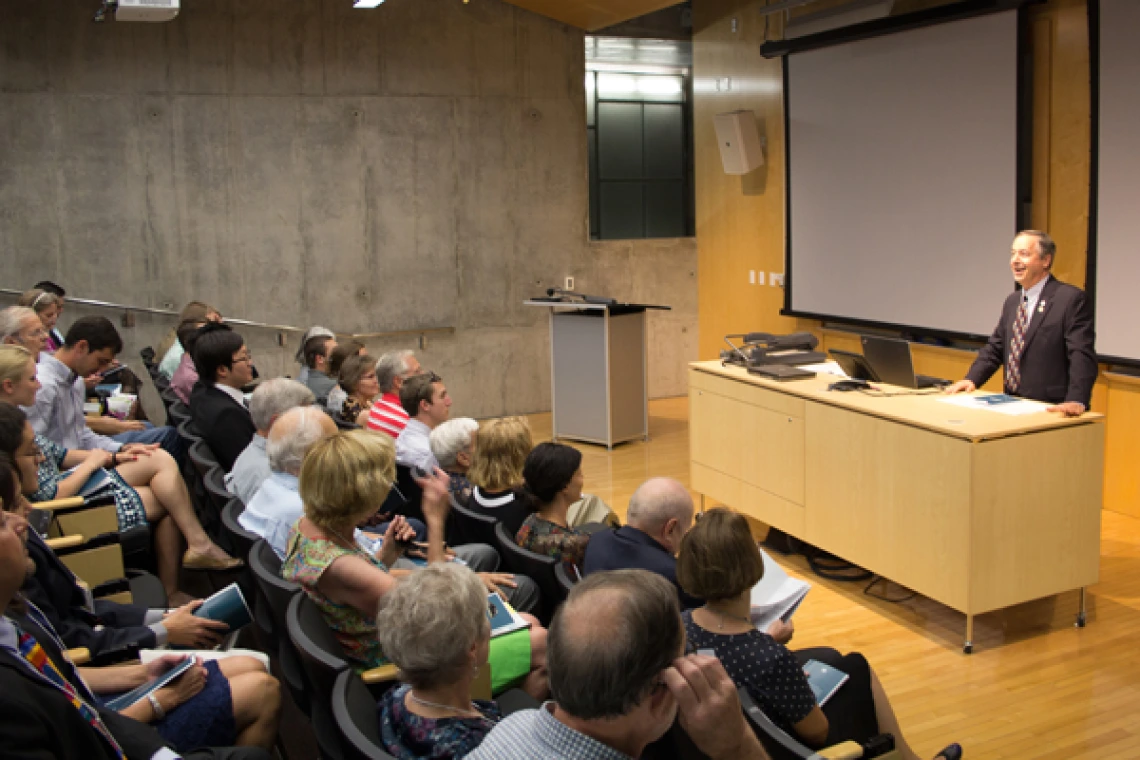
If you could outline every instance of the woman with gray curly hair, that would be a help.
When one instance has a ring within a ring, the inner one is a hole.
[[[433,564],[413,574],[383,599],[377,621],[377,636],[386,656],[399,667],[404,684],[383,696],[378,704],[379,732],[385,750],[398,758],[429,758],[439,760],[462,757],[474,750],[502,716],[495,703],[470,698],[472,683],[480,667],[487,662],[490,644],[490,625],[487,613],[487,591],[477,576],[467,568],[454,564]]]

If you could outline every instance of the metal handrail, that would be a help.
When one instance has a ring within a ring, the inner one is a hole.
[[[69,303],[119,310],[177,317],[180,313],[167,309],[119,304],[105,301],[68,296],[65,300]],[[421,336],[431,334],[453,334],[456,329],[452,326],[445,327],[379,332],[357,333],[347,333],[335,331],[338,336],[359,339],[398,337],[410,335]],[[289,325],[280,325],[236,318],[225,317],[226,324],[249,326],[285,332],[304,333],[308,329]],[[19,297],[24,292],[7,288],[0,288],[0,293]]]

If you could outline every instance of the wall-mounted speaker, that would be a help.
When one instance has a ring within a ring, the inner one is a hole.
[[[754,112],[750,110],[741,110],[715,115],[715,129],[725,174],[738,175],[746,174],[763,165],[764,159],[762,146]]]

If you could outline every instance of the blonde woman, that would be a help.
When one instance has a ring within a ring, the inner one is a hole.
[[[523,417],[505,417],[484,422],[477,433],[477,443],[466,478],[474,485],[466,506],[473,511],[493,517],[503,524],[509,535],[515,535],[530,513],[529,504],[515,492],[523,483],[523,467],[534,444],[528,422]]]
[[[305,514],[293,527],[280,575],[298,584],[317,605],[355,667],[366,670],[387,662],[377,636],[376,614],[382,601],[409,571],[391,569],[402,555],[398,543],[411,537],[412,531],[402,517],[395,518],[386,530],[379,551],[374,555],[363,550],[352,537],[355,526],[372,516],[386,497],[395,478],[395,445],[389,437],[363,430],[340,433],[320,441],[309,450],[302,465],[299,485]],[[545,693],[545,630],[531,617],[531,629],[495,638],[491,645],[492,687],[497,692],[521,681],[525,689],[538,699]],[[443,539],[449,507],[447,476],[439,469],[430,477],[419,482],[423,491],[422,506],[428,533],[427,562],[447,562]],[[516,582],[510,576],[494,573],[477,574],[488,591]]]
[[[171,456],[159,448],[142,455],[102,450],[69,450],[43,437],[29,433],[33,438],[30,447],[36,452],[37,480],[25,484],[31,501],[43,501],[72,496],[97,471],[106,471],[111,483],[121,530],[143,523],[150,523],[153,531],[158,574],[170,599],[177,605],[190,599],[178,589],[179,566],[195,569],[230,569],[240,565],[241,561],[230,557],[206,535],[195,513],[177,464]],[[1,345],[0,350],[0,402],[31,408],[40,387],[31,353],[19,346]],[[189,543],[189,549],[182,555],[182,537]],[[62,471],[74,467],[67,477]]]

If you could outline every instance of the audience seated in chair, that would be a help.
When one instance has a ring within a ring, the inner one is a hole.
[[[535,447],[528,456],[523,470],[524,490],[530,502],[531,513],[524,521],[516,535],[516,543],[523,548],[549,556],[564,564],[567,573],[571,578],[579,576],[590,534],[569,526],[568,513],[571,505],[581,499],[584,477],[581,468],[581,453],[572,447],[560,444],[545,442]]]
[[[191,569],[224,569],[241,565],[209,539],[198,520],[177,464],[161,449],[133,449],[126,447],[116,453],[101,449],[69,450],[34,432],[22,409],[32,405],[40,388],[31,356],[21,347],[0,346],[0,419],[3,423],[0,447],[14,457],[23,457],[29,466],[22,470],[24,491],[34,501],[45,501],[75,495],[95,471],[105,471],[111,486],[122,531],[144,522],[152,524],[158,573],[168,597],[177,598],[179,565]],[[60,470],[73,466],[76,470],[65,478]],[[184,556],[181,550],[183,537],[190,546]]]
[[[401,403],[410,418],[396,440],[396,458],[398,464],[428,472],[435,470],[440,465],[431,451],[430,440],[431,431],[449,418],[452,401],[440,377],[430,372],[409,378],[402,386],[400,392]]]
[[[106,370],[123,347],[122,339],[110,321],[103,317],[82,317],[71,325],[67,332],[64,345],[53,356],[42,352],[37,359],[39,379],[43,386],[34,406],[26,410],[37,433],[67,448],[100,449],[116,452],[125,446],[131,449],[160,446],[179,462],[185,455],[183,443],[173,427],[154,427],[126,432],[110,437],[93,432],[88,426],[83,409],[85,398],[84,378]]]
[[[271,474],[264,482],[238,518],[239,525],[264,538],[279,557],[284,558],[293,524],[303,515],[303,509],[298,480],[305,455],[313,445],[337,432],[337,427],[330,417],[317,407],[301,406],[288,410],[277,419],[270,430],[268,442],[264,449]],[[302,389],[311,399],[312,391],[296,382],[284,378],[269,382],[288,383]]]
[[[50,291],[37,287],[22,294],[17,301],[17,305],[31,309],[40,320],[46,332],[44,350],[49,353],[53,353],[62,346],[62,342],[58,338],[59,333],[56,329],[56,324],[63,310],[63,298]]]
[[[486,421],[481,426],[477,436],[477,443],[468,477],[473,486],[470,498],[465,505],[473,511],[493,517],[503,524],[509,535],[515,536],[530,513],[530,502],[518,493],[523,484],[522,471],[533,445],[531,430],[523,417],[505,417]]]
[[[409,417],[400,400],[400,391],[405,381],[410,377],[421,374],[422,368],[411,350],[402,350],[383,354],[377,361],[375,367],[379,386],[382,395],[372,405],[366,424],[369,429],[384,432],[394,439],[398,437],[406,425]]]
[[[350,357],[342,365],[338,378],[338,385],[345,393],[345,399],[341,407],[337,412],[343,421],[363,427],[374,399],[379,395],[379,387],[376,381],[375,360],[367,354]]]
[[[708,509],[682,541],[677,570],[678,580],[687,593],[707,600],[706,605],[683,614],[689,649],[713,649],[735,683],[745,688],[762,710],[776,725],[812,748],[848,741],[862,742],[882,732],[894,735],[896,747],[906,760],[917,760],[917,756],[906,742],[886,694],[866,659],[856,652],[843,656],[831,648],[809,649],[793,654],[781,642],[790,639],[791,629],[757,631],[749,618],[751,589],[764,575],[763,559],[745,518],[724,508]],[[850,679],[822,709],[817,703],[802,668],[807,659],[815,659],[847,673]],[[960,757],[958,745],[952,745],[937,756],[951,760]]]
[[[231,662],[195,666],[178,680],[119,712],[108,710],[99,695],[113,695],[128,691],[165,670],[185,655],[171,655],[152,664],[103,668],[76,668],[58,643],[58,634],[36,607],[18,595],[29,569],[24,544],[28,524],[20,516],[0,511],[0,608],[5,612],[0,621],[0,729],[6,757],[50,757],[65,760],[169,757],[217,757],[269,759],[263,748],[271,747],[276,733],[280,700],[278,686],[256,659],[236,658]],[[212,745],[226,746],[238,743],[250,748],[218,753],[195,749]]]
[[[190,408],[195,427],[227,473],[231,470],[236,459],[249,444],[257,430],[246,406],[242,389],[254,379],[251,355],[241,336],[222,324],[211,323],[200,329],[194,348],[194,361],[199,373],[199,380],[191,395]]]
[[[735,687],[716,658],[684,654],[684,636],[674,587],[661,577],[640,569],[597,574],[576,585],[554,618],[548,638],[547,664],[552,701],[535,710],[519,710],[498,723],[468,757],[472,760],[529,760],[533,758],[572,758],[583,760],[616,760],[639,757],[647,746],[665,734],[677,719],[698,748],[713,760],[759,760],[768,758],[744,718]]]
[[[281,572],[282,578],[299,584],[321,610],[355,668],[374,668],[386,662],[376,637],[375,614],[382,600],[408,571],[393,567],[402,556],[401,539],[410,538],[412,531],[400,516],[387,527],[379,551],[374,555],[362,550],[353,537],[354,527],[373,513],[390,488],[395,475],[394,447],[389,437],[364,430],[340,432],[313,445],[301,467],[300,489],[305,515],[294,526]],[[439,471],[421,482],[424,514],[427,519],[427,559],[430,564],[449,560],[442,541],[449,507],[446,475]],[[491,572],[478,573],[488,591],[502,591],[517,610],[533,609],[539,602],[533,580]],[[498,556],[489,546],[456,547],[455,552],[474,570],[497,567]],[[545,633],[532,617],[529,640],[533,669],[542,665],[533,658],[543,650],[533,639]],[[501,652],[502,645],[491,644],[492,674],[498,657],[514,658],[513,652]]]
[[[329,376],[335,381],[339,379],[340,372],[344,363],[348,358],[365,353],[365,346],[357,340],[350,340],[346,342],[339,342],[330,354],[328,369]],[[332,415],[339,415],[342,410],[347,395],[338,382],[329,392],[324,408]]]
[[[59,285],[49,280],[43,280],[36,283],[33,288],[51,293],[59,298],[58,308],[58,312],[56,316],[56,324],[49,328],[49,343],[54,343],[56,348],[64,344],[64,338],[58,326],[58,321],[62,316],[66,303],[66,290]]]
[[[639,568],[651,571],[667,579],[677,588],[682,609],[688,609],[702,605],[703,601],[687,595],[677,583],[675,558],[682,540],[693,524],[694,504],[688,490],[678,481],[668,478],[652,478],[641,485],[630,498],[625,526],[592,535],[587,546],[582,573],[586,575],[610,570]]]
[[[394,590],[384,597],[377,620],[378,638],[386,656],[398,667],[403,685],[386,693],[379,701],[379,732],[384,749],[398,759],[430,757],[436,760],[460,759],[476,747],[503,715],[493,702],[473,701],[470,693],[477,671],[488,663],[491,630],[487,616],[487,589],[471,571],[453,563],[435,563],[397,584]],[[529,658],[524,641],[514,662],[501,660],[498,667],[508,669],[495,680],[510,682],[524,677],[530,681],[528,693],[546,692],[545,653],[536,652]],[[527,637],[526,631],[517,631],[507,636]],[[532,658],[540,665],[531,671]]]
[[[0,310],[0,344],[21,346],[31,353],[33,359],[38,360],[40,353],[46,349],[48,334],[41,321],[34,311],[25,307],[14,306]]]
[[[312,390],[318,404],[322,406],[326,403],[330,392],[336,385],[337,381],[330,375],[329,365],[332,353],[337,347],[335,336],[329,329],[317,326],[309,329],[303,337],[297,358],[304,364],[296,380]]]
[[[156,354],[159,358],[158,372],[171,381],[176,370],[180,366],[183,354],[190,353],[179,339],[177,332],[179,328],[189,323],[200,327],[207,322],[216,322],[221,323],[223,319],[219,311],[213,307],[198,301],[190,301],[180,312],[177,325],[167,333],[157,348]]]
[[[266,450],[267,438],[274,422],[283,414],[293,408],[312,405],[315,400],[313,392],[299,382],[284,378],[274,378],[261,383],[253,392],[249,405],[250,416],[256,428],[254,437],[238,457],[225,479],[227,489],[247,505],[251,502],[260,487],[270,477],[271,469]]]
[[[473,486],[467,478],[476,445],[476,437],[480,424],[472,418],[462,417],[448,420],[433,429],[429,437],[431,450],[440,467],[449,475],[449,491],[454,501],[465,506],[470,497]]]
[[[207,321],[187,321],[180,324],[177,329],[178,343],[184,350],[177,366],[169,380],[171,391],[185,404],[189,405],[192,392],[198,381],[198,372],[193,360],[193,352],[200,329],[206,325]]]

